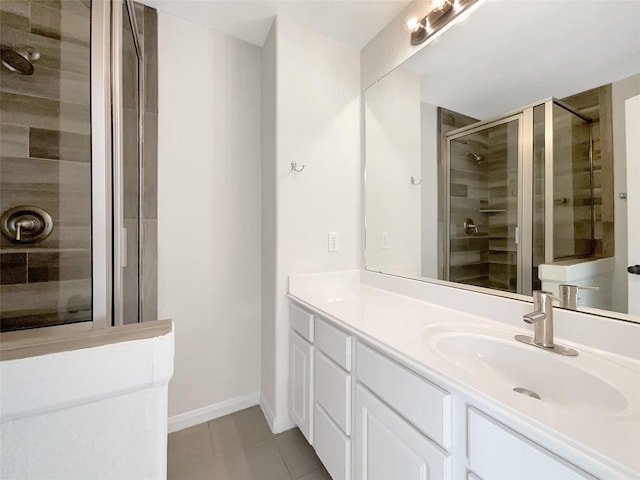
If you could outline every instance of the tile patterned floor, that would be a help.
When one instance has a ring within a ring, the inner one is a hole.
[[[185,480],[331,480],[312,448],[297,428],[276,435],[272,434],[260,408],[256,406],[168,435],[168,479]]]

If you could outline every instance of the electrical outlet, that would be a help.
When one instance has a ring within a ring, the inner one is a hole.
[[[388,249],[389,247],[389,233],[387,232],[381,232],[380,241],[380,248],[383,249]]]
[[[329,232],[328,235],[328,251],[331,252],[338,252],[340,247],[339,242],[339,233],[337,232]]]

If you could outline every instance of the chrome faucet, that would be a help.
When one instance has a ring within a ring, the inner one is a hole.
[[[552,302],[554,298],[550,292],[540,291],[533,291],[534,311],[524,315],[523,319],[526,323],[534,325],[534,334],[533,341],[536,345],[547,348],[554,348],[553,335],[553,307]]]
[[[554,343],[553,326],[553,300],[560,300],[549,292],[543,291],[533,291],[534,311],[524,315],[523,321],[534,326],[534,333],[533,337],[522,335],[516,335],[515,339],[521,342],[525,343],[557,353],[564,355],[573,356],[578,355],[577,351]]]

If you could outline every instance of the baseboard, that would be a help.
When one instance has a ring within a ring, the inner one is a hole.
[[[169,417],[168,424],[168,433],[174,432],[209,421],[214,419],[261,403],[260,391],[246,395],[237,397],[184,413]]]
[[[261,395],[259,404],[263,412],[272,432],[275,434],[283,432],[292,428],[296,426],[296,425],[292,418],[287,415],[276,417],[273,412],[272,408],[264,396]]]

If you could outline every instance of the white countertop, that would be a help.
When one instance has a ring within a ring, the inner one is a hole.
[[[442,326],[462,332],[472,332],[488,328],[509,343],[515,334],[532,334],[523,322],[520,328],[521,314],[510,324],[467,313],[468,309],[484,298],[473,292],[458,293],[452,288],[443,286],[460,297],[460,310],[446,308],[434,302],[428,302],[361,283],[361,277],[372,276],[370,272],[351,271],[332,274],[300,275],[290,277],[289,297],[314,310],[344,329],[360,337],[429,379],[453,391],[458,391],[488,413],[517,429],[526,432],[532,440],[590,472],[608,478],[640,478],[640,360],[598,348],[596,338],[590,347],[564,339],[556,341],[580,351],[579,357],[559,357],[558,362],[580,362],[581,368],[589,370],[591,361],[598,365],[599,378],[616,387],[628,400],[627,407],[614,411],[594,407],[588,399],[581,405],[563,405],[541,401],[516,393],[511,389],[459,367],[438,352],[432,340]],[[530,310],[530,305],[516,305],[505,300],[504,309]],[[640,331],[640,325],[623,326],[629,332]],[[434,287],[411,284],[416,291]],[[590,327],[595,337],[603,335],[595,326]],[[604,322],[604,327],[618,328],[621,326]],[[392,283],[415,281],[395,278]],[[385,282],[377,278],[374,283]],[[542,351],[545,356],[554,354]],[[608,346],[613,342],[603,342]],[[615,473],[616,477],[606,476]]]

